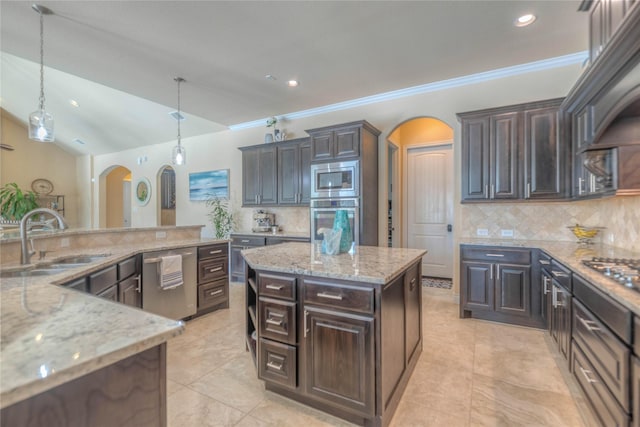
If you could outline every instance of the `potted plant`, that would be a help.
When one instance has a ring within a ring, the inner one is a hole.
[[[230,205],[229,200],[217,197],[218,196],[212,196],[206,200],[206,205],[210,210],[207,216],[208,216],[212,224],[214,230],[215,238],[220,239],[228,239],[235,226],[235,220]]]
[[[267,128],[274,127],[274,133],[278,134],[279,130],[275,127],[278,121],[278,119],[274,116],[270,118],[269,118],[266,123]],[[275,136],[271,133],[266,133],[265,136],[265,143],[269,143],[273,142]]]
[[[20,221],[27,212],[39,207],[36,193],[32,191],[22,191],[16,183],[6,183],[0,190],[0,215],[6,220],[11,220]]]

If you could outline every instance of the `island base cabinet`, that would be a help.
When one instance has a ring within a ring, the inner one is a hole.
[[[167,425],[166,399],[166,344],[161,344],[79,378],[5,408],[0,413],[0,425],[5,426],[75,426],[110,427],[114,426],[163,427]]]
[[[358,316],[324,310],[305,306],[304,314],[307,331],[304,343],[306,354],[306,394],[338,406],[348,411],[367,417],[373,417],[375,408],[373,396],[375,374],[373,360],[374,349],[372,336],[373,324],[372,318]]]
[[[632,359],[632,385],[631,383],[632,391],[632,395],[633,401],[632,405],[633,421],[633,427],[640,427],[640,358],[633,356]]]

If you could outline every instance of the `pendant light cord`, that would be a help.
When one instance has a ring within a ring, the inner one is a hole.
[[[178,136],[177,134],[178,146],[182,145],[181,144],[181,140],[180,125],[181,120],[180,95],[180,85],[184,80],[183,78],[179,77],[175,77],[174,79],[178,84],[178,100],[177,104],[178,108]]]
[[[39,100],[40,110],[44,111],[45,96],[44,93],[44,47],[43,24],[43,14],[40,10],[39,14],[40,16],[40,95]]]

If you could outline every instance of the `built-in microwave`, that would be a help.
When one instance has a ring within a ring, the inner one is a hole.
[[[359,160],[351,161],[311,164],[311,198],[316,198],[328,199],[349,197],[350,198],[355,198],[359,197]]]

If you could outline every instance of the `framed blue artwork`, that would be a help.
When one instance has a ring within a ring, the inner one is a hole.
[[[225,198],[229,198],[229,168],[220,170],[192,173],[189,174],[189,197],[191,201],[204,201],[212,197]]]

